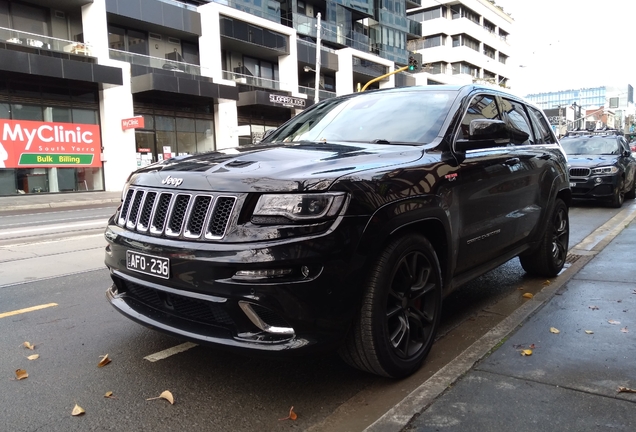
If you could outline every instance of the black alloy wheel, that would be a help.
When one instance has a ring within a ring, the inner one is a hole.
[[[623,205],[625,196],[624,187],[624,179],[621,179],[617,185],[615,189],[614,194],[612,197],[611,206],[615,208],[619,208]]]
[[[528,253],[525,253],[519,256],[520,262],[526,272],[533,275],[547,277],[555,277],[562,269],[567,258],[569,242],[569,221],[568,208],[562,199],[557,199],[539,247]]]
[[[430,350],[434,340],[440,318],[442,282],[440,265],[434,248],[426,238],[420,235],[411,233],[391,241],[379,256],[369,276],[361,309],[340,353],[341,357],[353,367],[382,376],[398,378],[410,375],[418,369]]]

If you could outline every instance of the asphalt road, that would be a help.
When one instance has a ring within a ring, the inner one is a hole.
[[[121,316],[107,303],[104,293],[110,281],[101,261],[103,254],[102,222],[111,209],[35,212],[19,215],[0,215],[0,377],[5,376],[0,389],[0,403],[4,411],[1,431],[179,430],[222,431],[326,430],[361,430],[499,321],[520,302],[519,289],[538,292],[544,281],[526,277],[517,260],[513,260],[461,288],[445,300],[440,336],[422,370],[408,380],[394,381],[378,378],[349,368],[334,355],[289,361],[264,360],[197,346],[182,346],[183,341],[149,330]],[[617,209],[584,205],[571,208],[571,248],[618,213]],[[187,349],[154,362],[145,358],[179,346]],[[176,397],[174,406],[162,399],[145,400],[159,395],[167,389]],[[44,309],[7,316],[1,314],[40,305],[50,305]],[[82,417],[70,416],[76,403],[87,411]],[[15,371],[19,367],[29,373],[28,379],[15,380]],[[113,360],[103,368],[96,367],[104,354]],[[298,420],[278,420],[287,416],[292,405]],[[32,352],[21,345],[25,340],[36,346]],[[40,354],[37,360],[28,360],[27,355]],[[105,398],[104,393],[113,391],[114,398]]]

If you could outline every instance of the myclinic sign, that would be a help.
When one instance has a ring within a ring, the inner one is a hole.
[[[60,123],[13,120],[0,120],[0,168],[68,167],[101,167],[100,155],[101,151],[100,129],[98,125],[86,124]]]

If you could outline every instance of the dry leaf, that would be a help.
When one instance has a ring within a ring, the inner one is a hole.
[[[115,396],[114,396],[112,391],[109,391],[105,393],[104,397],[107,398],[115,398]]]
[[[546,286],[551,284],[551,281],[549,280],[547,280],[543,282],[543,285]]]
[[[22,343],[23,347],[27,348],[28,349],[33,350],[35,346],[30,343],[31,342],[26,341]]]
[[[588,334],[593,334],[594,332],[590,330],[585,330],[585,333]]]
[[[108,358],[108,354],[102,356],[102,360],[98,363],[98,366],[99,368],[103,367],[111,362],[111,360],[112,359]]]
[[[15,371],[16,379],[19,380],[25,379],[29,376],[25,369],[18,369]]]
[[[166,400],[171,404],[174,404],[174,398],[171,392],[167,390],[160,394],[160,396],[146,399],[147,400],[153,400],[157,399],[162,398]]]
[[[600,307],[596,306],[592,305],[594,306],[590,306],[588,307],[592,310],[599,310],[599,308]]]
[[[627,327],[625,327],[621,329],[621,332],[626,333],[628,333],[628,331]]]
[[[609,322],[608,323],[613,325],[617,325],[620,324],[620,321],[619,321],[612,319],[607,321]]]
[[[526,350],[522,350],[521,353],[522,356],[531,356],[533,352],[531,349],[524,349]]]
[[[533,294],[531,293],[524,293],[522,297],[524,298],[531,299],[533,298]]]
[[[293,405],[290,409],[288,417],[279,419],[279,421],[284,420],[295,420],[297,419],[297,415],[293,410]]]
[[[635,393],[636,393],[636,389],[633,389],[625,387],[619,387],[618,390],[618,392]]]
[[[553,327],[551,327],[550,330],[550,332],[555,334],[559,334],[560,332],[557,328]]]
[[[34,354],[29,356],[26,358],[29,360],[35,360],[39,358],[39,354]]]
[[[78,405],[76,403],[75,406],[72,411],[72,415],[75,416],[79,416],[84,414],[85,412],[85,410]]]

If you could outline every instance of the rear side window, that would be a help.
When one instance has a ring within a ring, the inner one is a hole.
[[[551,131],[550,127],[541,112],[534,108],[528,106],[528,112],[533,125],[535,129],[535,133],[537,141],[537,143],[545,143],[552,144],[556,142]]]
[[[503,109],[506,114],[509,121],[508,122],[511,128],[511,143],[517,145],[526,145],[535,143],[533,131],[525,109],[523,105],[515,101],[503,98],[502,103],[503,101]]]
[[[470,125],[471,121],[475,119],[503,120],[501,116],[494,97],[491,95],[478,95],[473,98],[462,121],[457,139],[469,139]]]

